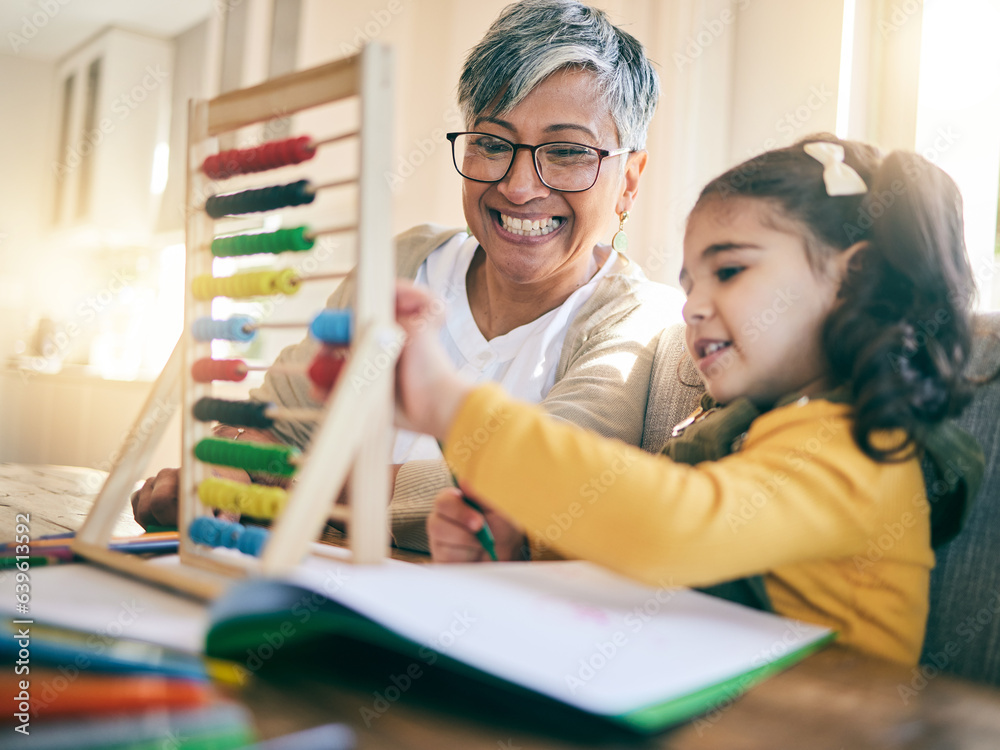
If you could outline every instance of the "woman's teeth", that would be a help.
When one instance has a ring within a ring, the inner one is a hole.
[[[545,219],[537,220],[524,220],[499,213],[501,224],[505,230],[517,235],[524,236],[541,236],[549,234],[560,226],[562,220],[556,217],[549,217]]]
[[[714,342],[705,347],[704,354],[705,357],[715,353],[717,351],[729,346],[731,344],[728,342]]]

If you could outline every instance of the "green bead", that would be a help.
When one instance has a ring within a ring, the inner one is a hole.
[[[625,253],[628,249],[628,239],[626,234],[623,230],[619,230],[612,238],[612,247],[616,252]]]
[[[205,438],[197,443],[194,450],[195,457],[204,462],[219,465],[230,466],[247,470],[283,476],[291,476],[296,472],[297,468],[294,462],[299,455],[299,451],[293,447],[230,440],[217,438]]]
[[[301,226],[293,228],[283,229],[272,232],[230,236],[213,239],[211,246],[212,254],[217,257],[224,257],[270,253],[276,254],[288,251],[302,251],[311,249],[315,245],[315,240],[306,236],[307,227]]]
[[[309,250],[315,245],[315,239],[306,237],[307,227],[301,226],[290,230],[291,234],[291,242],[290,240],[291,249],[298,251]]]

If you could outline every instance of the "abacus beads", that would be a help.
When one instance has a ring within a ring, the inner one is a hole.
[[[345,364],[347,355],[349,351],[346,347],[338,347],[324,346],[314,357],[307,371],[310,381],[324,392],[330,391],[336,383]]]
[[[224,360],[214,360],[210,358],[202,358],[193,363],[191,373],[194,381],[200,383],[206,383],[217,381],[239,382],[245,379],[248,373],[249,369],[243,361],[234,359]]]
[[[312,203],[315,199],[315,193],[310,188],[309,180],[300,180],[292,183],[248,190],[234,193],[211,196],[206,201],[205,210],[210,217],[218,219],[226,216],[262,212],[289,206],[296,206]]]
[[[295,324],[259,324],[251,316],[237,315],[226,319],[215,319],[208,317],[199,318],[192,324],[192,334],[197,341],[208,341],[219,339],[249,342],[255,337],[257,327],[266,326],[286,326]],[[347,346],[351,339],[352,316],[349,310],[337,310],[327,309],[317,314],[310,323],[309,328],[314,338],[326,344],[338,346]],[[212,286],[211,282],[206,282],[206,286]],[[222,281],[222,279],[212,279],[211,281]]]
[[[215,238],[211,244],[211,253],[217,257],[226,257],[259,254],[276,254],[288,251],[303,251],[311,249],[315,244],[315,240],[306,235],[307,228],[302,226],[270,232],[236,235]]]
[[[195,277],[192,283],[192,293],[196,300],[209,300],[218,296],[224,296],[232,298],[248,298],[282,293],[288,295],[294,294],[300,288],[300,282],[294,269],[289,268],[278,271],[259,271],[235,274],[227,277],[215,277],[206,274]]]
[[[266,411],[274,406],[270,403],[249,401],[230,401],[222,399],[209,397],[203,397],[196,402],[193,408],[194,417],[200,421],[217,421],[231,425],[267,429],[273,426],[273,419],[266,415]]]
[[[294,462],[300,454],[298,450],[289,446],[236,441],[219,438],[205,438],[198,442],[194,449],[194,454],[199,460],[208,463],[245,469],[249,472],[261,472],[281,476],[291,476],[298,469]]]
[[[252,148],[228,150],[210,156],[202,162],[202,172],[211,179],[224,179],[239,174],[251,174],[307,161],[315,155],[317,147],[357,133],[315,142],[307,136],[269,142]],[[318,190],[355,183],[345,180],[316,186],[304,178],[285,184],[238,190],[208,197],[203,210],[212,219],[256,213],[313,203]],[[206,302],[216,297],[239,299],[297,292],[303,280],[344,277],[345,273],[301,277],[292,269],[273,271],[257,271],[222,277],[205,274],[194,277],[190,291],[194,299]],[[200,440],[193,448],[194,457],[202,462],[283,476],[292,476],[298,451],[286,446],[208,438]],[[289,496],[283,489],[210,478],[199,483],[197,491],[203,505],[262,518],[273,518],[281,512]],[[318,235],[357,229],[353,224],[312,232],[304,226],[262,232],[215,237],[209,246],[215,258],[312,250]],[[272,404],[252,401],[235,401],[206,397],[195,402],[193,412],[195,419],[263,429],[271,428],[275,419],[320,420],[322,409],[279,409]],[[311,322],[310,331],[324,344],[307,371],[316,386],[329,390],[339,377],[349,351],[351,320],[349,312],[324,311]],[[200,516],[189,528],[190,536],[196,543],[235,548],[247,554],[259,555],[268,535],[264,530]],[[259,324],[248,316],[234,316],[225,321],[201,317],[190,326],[193,339],[204,342],[220,339],[245,342],[253,341],[260,326],[285,324]],[[193,362],[190,373],[195,382],[243,381],[251,367],[239,359],[217,360],[206,357]]]
[[[190,524],[188,532],[192,541],[209,546],[235,548],[246,554],[259,556],[267,539],[268,531],[259,527],[247,527],[240,524],[225,521],[207,516],[202,516],[197,518]]]
[[[330,391],[337,381],[346,361],[349,351],[348,347],[338,347],[324,346],[315,356],[306,371],[311,382],[324,391]],[[252,369],[264,369],[258,366],[252,368],[243,361],[236,359],[215,360],[210,358],[202,358],[193,363],[191,370],[192,378],[197,383],[208,383],[216,381],[240,382],[246,379],[248,372]]]
[[[346,345],[350,343],[351,337],[352,316],[350,310],[325,309],[315,316],[310,325],[310,332],[315,338],[324,343],[334,345]]]
[[[256,331],[253,326],[255,321],[251,316],[237,315],[227,319],[213,319],[209,317],[201,317],[193,322],[191,332],[196,341],[210,341],[216,339],[220,339],[244,342],[249,342],[255,337]]]
[[[284,140],[268,142],[253,148],[228,150],[207,157],[202,164],[202,170],[210,179],[224,179],[239,174],[246,174],[264,171],[288,165],[297,164],[312,158],[316,152],[308,135]]]
[[[199,498],[205,506],[231,512],[248,515],[256,518],[273,519],[283,510],[288,498],[287,492],[280,488],[239,482],[231,480],[214,477],[203,480],[198,487]]]

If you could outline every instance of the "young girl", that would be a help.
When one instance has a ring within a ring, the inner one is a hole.
[[[678,427],[661,456],[652,456],[560,423],[488,386],[473,388],[459,380],[435,344],[428,297],[413,288],[400,288],[397,314],[409,337],[399,365],[398,406],[408,423],[445,441],[445,454],[465,492],[483,506],[503,557],[512,558],[523,542],[522,533],[545,536],[560,553],[591,560],[652,585],[721,586],[778,613],[836,628],[842,642],[872,654],[914,665],[919,657],[927,614],[932,545],[955,533],[983,460],[974,441],[948,421],[970,396],[962,372],[971,344],[969,308],[974,286],[964,246],[961,200],[955,185],[943,172],[915,154],[895,152],[883,158],[872,146],[819,136],[787,148],[761,154],[717,178],[704,189],[688,220],[680,282],[686,293],[686,345],[704,380],[708,396],[695,416]],[[435,560],[476,560],[485,558],[475,535],[485,518],[456,492],[443,492],[428,525]],[[929,503],[921,458],[935,492]]]

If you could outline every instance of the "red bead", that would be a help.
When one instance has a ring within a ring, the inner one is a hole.
[[[237,174],[246,174],[264,171],[302,162],[312,158],[315,153],[308,135],[294,138],[268,142],[253,148],[228,150],[206,157],[201,168],[209,178],[216,179],[224,179]]]
[[[245,379],[248,371],[245,363],[240,360],[214,360],[210,358],[202,358],[192,364],[192,377],[195,382],[206,383],[218,380],[225,381],[239,382]]]
[[[350,350],[346,347],[324,346],[313,360],[308,369],[308,375],[312,383],[322,390],[330,390],[335,385],[346,362],[346,357]]]
[[[289,141],[290,151],[289,163],[299,163],[311,159],[315,154],[315,150],[311,144],[311,138],[307,136],[303,136]]]

